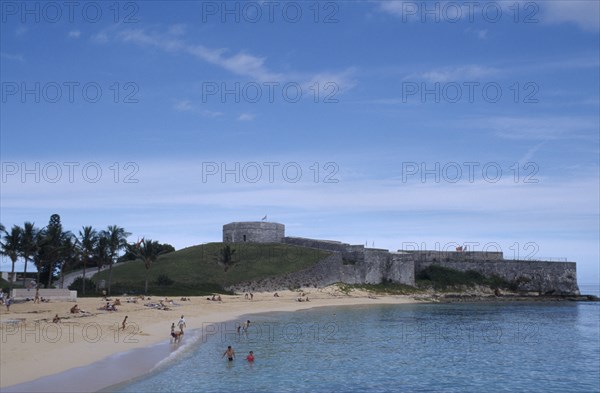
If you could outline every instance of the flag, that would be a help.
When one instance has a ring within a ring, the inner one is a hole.
[[[263,221],[267,220],[267,215],[266,215],[262,218],[262,222]]]

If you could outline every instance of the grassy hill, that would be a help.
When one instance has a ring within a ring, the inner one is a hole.
[[[233,258],[234,264],[226,273],[224,267],[219,261],[220,250],[226,245],[222,243],[209,243],[203,245],[190,247],[161,256],[149,270],[149,293],[160,295],[202,295],[214,292],[223,292],[223,287],[240,282],[260,279],[301,270],[308,268],[327,256],[328,252],[279,243],[266,244],[236,243],[229,244],[234,251]],[[113,268],[112,294],[123,292],[132,293],[143,293],[146,270],[142,261],[136,260]],[[108,280],[108,271],[104,271],[94,277],[93,281]]]

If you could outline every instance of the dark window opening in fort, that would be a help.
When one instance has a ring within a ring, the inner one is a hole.
[[[246,242],[246,235],[243,235],[243,241]]]

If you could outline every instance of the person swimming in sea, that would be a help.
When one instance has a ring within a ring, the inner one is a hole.
[[[226,351],[223,353],[222,358],[225,357],[226,354],[228,358],[228,361],[233,361],[235,358],[235,352],[231,346],[228,346]]]

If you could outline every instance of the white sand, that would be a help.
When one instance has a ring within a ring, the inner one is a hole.
[[[92,316],[74,315],[69,312],[74,302],[56,302],[37,304],[30,302],[12,305],[10,312],[0,305],[0,387],[6,387],[93,363],[114,354],[152,345],[168,339],[171,323],[177,323],[181,314],[185,316],[187,329],[198,329],[205,323],[222,322],[238,318],[245,314],[279,311],[290,311],[325,306],[376,304],[401,304],[418,302],[409,296],[370,297],[366,292],[353,291],[350,295],[341,294],[332,287],[321,289],[304,289],[311,302],[298,302],[299,292],[285,291],[279,292],[280,297],[274,297],[272,293],[255,293],[252,301],[244,299],[244,295],[222,296],[223,302],[209,301],[204,297],[192,297],[190,301],[181,301],[177,298],[173,299],[177,305],[167,311],[147,308],[143,304],[149,302],[128,303],[121,297],[122,306],[115,312],[96,310],[105,304],[100,298],[81,298],[77,303],[81,309],[91,312]],[[126,314],[128,318],[128,326],[125,331],[117,330]],[[56,313],[63,319],[57,325],[51,322]],[[161,297],[151,297],[151,302],[157,302]]]

